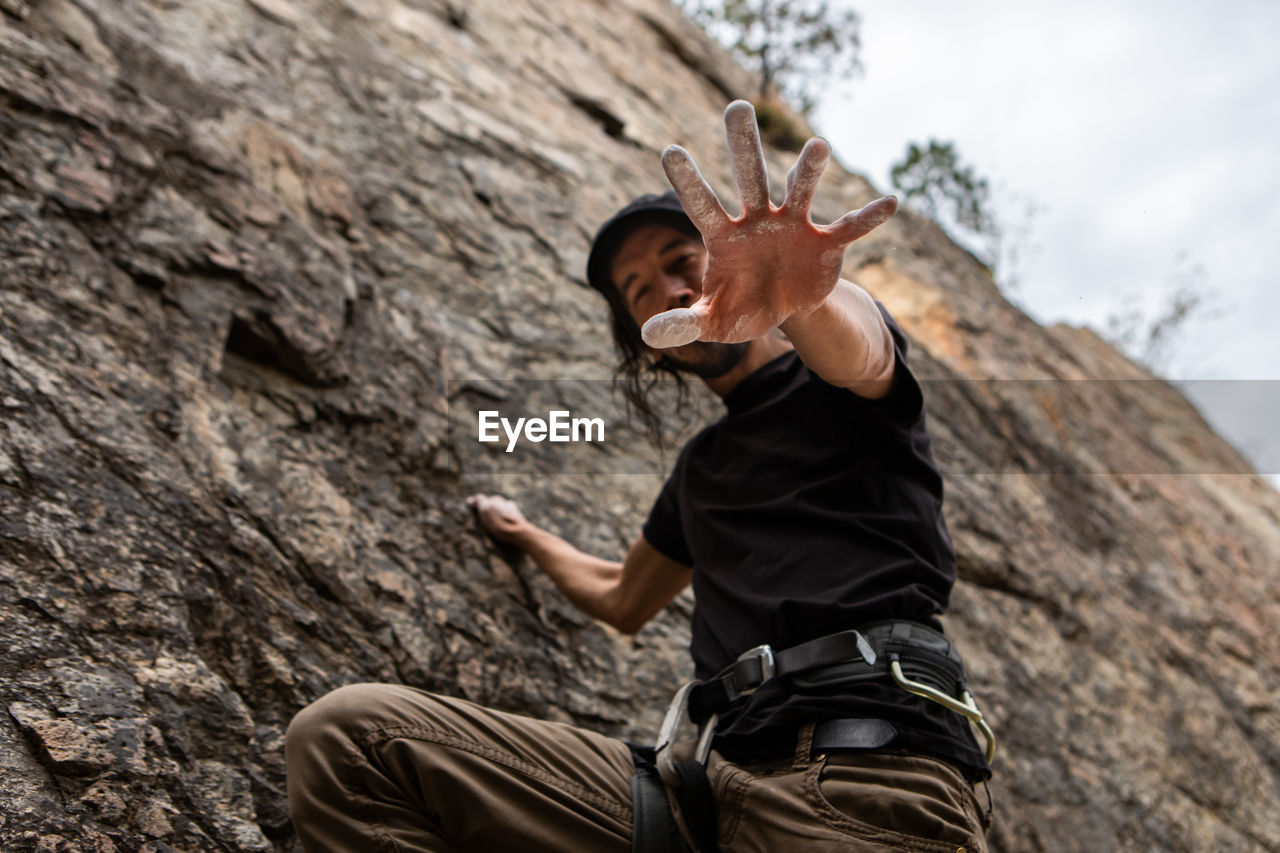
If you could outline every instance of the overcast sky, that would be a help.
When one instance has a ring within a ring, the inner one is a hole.
[[[1134,300],[1153,316],[1197,265],[1204,271],[1198,287],[1216,292],[1213,315],[1190,323],[1164,370],[1175,380],[1280,380],[1280,48],[1280,4],[1277,0],[1057,2],[860,0],[863,74],[829,91],[813,120],[845,166],[864,173],[883,191],[890,191],[889,168],[910,141],[951,140],[964,160],[992,183],[996,214],[1008,228],[1031,226],[1016,300],[1041,323],[1063,321],[1103,328],[1107,316]],[[1237,383],[1217,400],[1240,398],[1240,411],[1217,416],[1252,426],[1257,435],[1239,437],[1269,474],[1280,470],[1280,431],[1280,381]],[[1029,220],[1023,212],[1029,200],[1043,209]]]

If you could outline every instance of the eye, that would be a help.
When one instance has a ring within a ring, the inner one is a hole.
[[[649,290],[649,285],[644,285],[636,290],[632,297],[631,301],[633,305],[638,304],[640,300]]]

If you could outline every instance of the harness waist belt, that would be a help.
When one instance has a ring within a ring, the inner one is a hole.
[[[905,677],[951,696],[961,695],[967,690],[962,661],[953,644],[941,633],[919,623],[895,620],[876,623],[826,636],[777,652],[766,645],[749,650],[714,677],[691,687],[688,697],[689,718],[700,724],[723,711],[739,698],[752,692],[771,678],[789,678],[796,688],[817,689],[864,680],[892,677],[895,662]]]

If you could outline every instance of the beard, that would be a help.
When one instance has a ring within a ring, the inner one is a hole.
[[[672,369],[697,376],[703,379],[715,379],[723,376],[739,364],[746,355],[750,342],[727,343],[696,341],[689,344],[664,351],[663,361]]]

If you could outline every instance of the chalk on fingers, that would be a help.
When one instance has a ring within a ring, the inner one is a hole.
[[[721,231],[729,219],[714,191],[707,182],[686,150],[677,145],[671,145],[663,153],[661,161],[669,182],[675,190],[686,213],[695,226],[705,236],[712,236]]]
[[[731,156],[733,172],[742,200],[745,212],[751,210],[768,210],[770,203],[767,172],[754,106],[745,100],[736,100],[726,109],[724,117],[727,141]]]
[[[700,322],[697,314],[686,308],[677,308],[654,316],[645,323],[641,330],[642,339],[648,345],[656,349],[661,349],[682,346],[698,339],[700,332]]]
[[[789,208],[807,211],[811,204],[820,178],[824,171],[830,157],[830,146],[821,138],[812,138],[806,143],[788,177],[787,195],[784,205]]]

